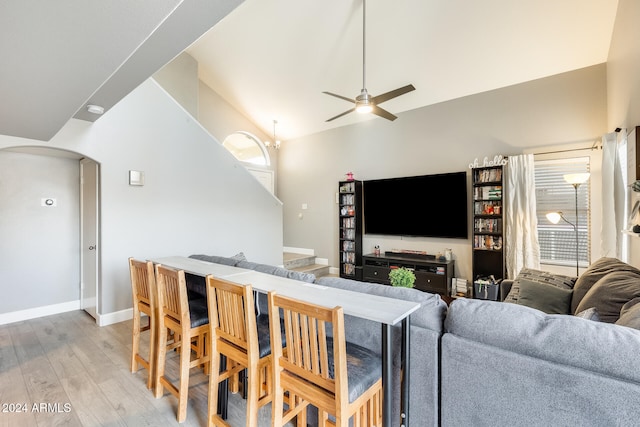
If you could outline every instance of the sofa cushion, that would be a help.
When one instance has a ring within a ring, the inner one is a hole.
[[[292,279],[301,281],[309,283],[314,283],[316,279],[315,275],[311,273],[307,273],[290,270],[288,270],[287,275],[286,277]]]
[[[602,322],[587,322],[574,316],[543,313],[525,306],[482,300],[460,298],[451,302],[445,321],[445,332],[454,334],[464,339],[542,360],[574,367],[629,381],[640,383],[640,372],[637,368],[637,363],[629,363],[636,360],[640,351],[640,331]],[[505,378],[510,377],[517,382],[517,373],[504,372]],[[571,384],[564,384],[564,392],[570,393]],[[544,372],[544,364],[540,364],[540,373]],[[553,378],[548,380],[553,384]]]
[[[640,275],[640,271],[632,266],[615,258],[603,257],[591,264],[583,274],[581,274],[575,284],[571,307],[571,313],[576,313],[578,306],[587,293],[595,283],[607,274],[616,271],[628,271]]]
[[[600,318],[597,309],[594,307],[592,307],[575,314],[575,317],[583,318],[584,319],[599,322]]]
[[[196,259],[213,263],[221,264],[225,265],[234,266],[238,263],[238,260],[230,257],[226,257],[213,255],[194,254],[189,256],[189,258]]]
[[[237,263],[236,267],[254,270],[260,272],[306,282],[309,283],[314,283],[316,277],[314,274],[295,271],[271,265],[252,262],[244,260]]]
[[[548,284],[565,289],[573,289],[576,279],[575,277],[567,276],[529,268],[523,268],[514,280],[510,290],[504,301],[504,302],[517,303],[520,293],[520,284],[522,280],[526,280],[535,282]]]
[[[630,271],[615,271],[607,274],[600,278],[589,290],[576,308],[576,312],[580,312],[588,308],[593,307],[597,309],[602,322],[615,323],[619,318],[622,307],[628,302],[637,297],[640,297],[640,276]]]
[[[231,257],[230,258],[235,260],[239,262],[240,261],[247,261],[247,259],[243,252],[239,252],[239,253]]]
[[[640,298],[635,298],[627,303],[621,308],[620,317],[615,323],[618,325],[624,326],[640,330]]]
[[[545,283],[541,283],[526,279],[520,279],[520,294],[517,303],[523,305],[534,308],[549,314],[569,314],[570,307],[571,303],[572,289],[566,289]]]
[[[349,290],[376,295],[405,300],[419,302],[422,306],[410,315],[411,325],[429,329],[436,332],[442,331],[443,320],[446,314],[447,304],[441,299],[439,295],[425,292],[416,289],[395,287],[384,285],[357,281],[343,278],[328,276],[324,276],[317,279],[315,283],[319,285]],[[358,340],[347,338],[348,341],[358,342]],[[347,330],[348,334],[353,331]]]
[[[255,269],[258,264],[258,263],[253,262],[244,260],[245,261],[239,261],[235,266],[239,268],[242,268],[251,270],[255,270]]]

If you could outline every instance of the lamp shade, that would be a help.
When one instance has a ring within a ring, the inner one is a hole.
[[[575,174],[567,174],[563,175],[564,180],[568,183],[574,185],[579,185],[584,183],[589,179],[590,175],[590,173],[577,173]]]
[[[554,224],[557,224],[560,220],[562,218],[562,214],[559,212],[549,212],[551,213],[547,213],[546,216],[549,221]]]

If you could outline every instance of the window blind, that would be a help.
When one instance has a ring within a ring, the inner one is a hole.
[[[580,267],[589,265],[590,229],[589,225],[590,217],[590,180],[579,186],[577,193],[577,217],[576,213],[576,193],[573,185],[566,182],[563,177],[566,174],[582,173],[589,172],[589,158],[585,157],[553,160],[539,160],[535,162],[536,197],[538,226],[538,233],[541,255],[541,262],[545,263],[563,265],[576,265],[576,234],[574,226],[562,220],[556,224],[551,223],[545,216],[550,212],[562,212],[563,217],[571,223],[577,225],[578,233],[578,258]]]

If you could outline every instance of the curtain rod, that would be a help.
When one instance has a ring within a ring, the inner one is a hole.
[[[535,155],[539,155],[554,154],[570,152],[578,151],[589,150],[601,149],[603,147],[597,143],[599,142],[597,141],[590,147],[586,147],[569,149],[552,151],[536,153],[533,153],[535,157]]]

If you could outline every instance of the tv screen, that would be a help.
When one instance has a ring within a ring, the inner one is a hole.
[[[454,238],[468,238],[468,205],[466,172],[439,174],[363,181],[363,200],[364,230],[365,234]]]

